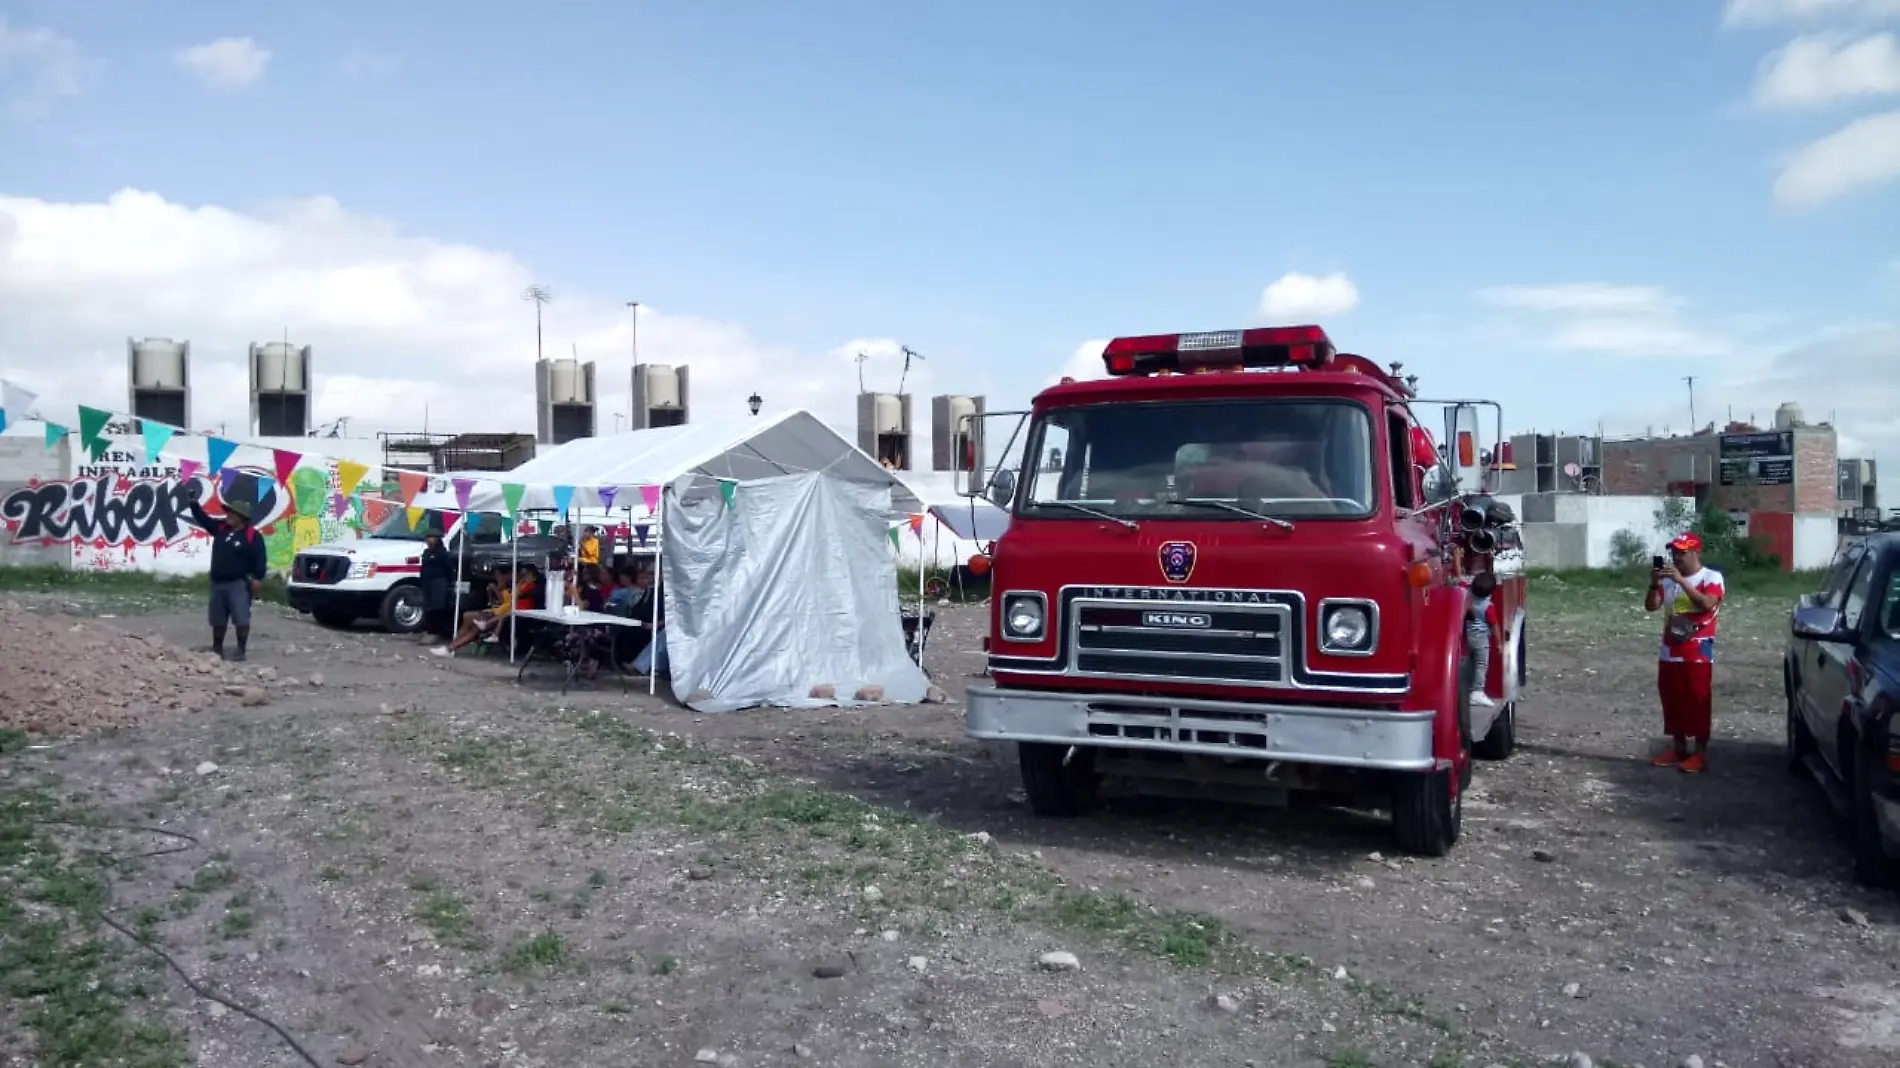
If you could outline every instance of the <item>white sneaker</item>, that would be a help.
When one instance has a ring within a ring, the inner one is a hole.
[[[449,657],[453,655],[446,646],[436,646],[430,650],[431,654],[438,657]]]
[[[1481,691],[1472,691],[1469,696],[1471,703],[1476,706],[1486,708],[1492,708],[1496,707],[1495,702]]]

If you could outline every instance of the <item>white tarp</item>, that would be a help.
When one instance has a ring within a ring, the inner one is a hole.
[[[886,519],[891,509],[891,489],[814,472],[745,481],[728,507],[715,479],[690,474],[674,482],[663,503],[666,538],[662,560],[666,614],[667,653],[674,696],[697,711],[728,711],[755,706],[806,707],[853,704],[862,687],[881,687],[884,702],[910,704],[922,701],[929,681],[906,651]],[[818,687],[830,687],[833,699],[812,697]]]

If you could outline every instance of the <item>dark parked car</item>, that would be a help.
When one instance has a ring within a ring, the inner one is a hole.
[[[1850,541],[1838,555],[1823,590],[1803,597],[1791,620],[1792,635],[1783,667],[1787,700],[1787,744],[1791,767],[1799,774],[1813,774],[1839,812],[1851,821],[1855,871],[1862,882],[1884,886],[1900,885],[1900,703],[1900,534],[1876,534]]]

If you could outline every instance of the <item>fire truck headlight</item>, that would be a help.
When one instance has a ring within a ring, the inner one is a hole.
[[[1372,651],[1376,638],[1373,613],[1370,607],[1361,603],[1345,603],[1325,606],[1322,613],[1322,651],[1337,654],[1365,654]]]
[[[1011,593],[1004,596],[1002,619],[1005,636],[1014,640],[1027,641],[1042,638],[1046,623],[1045,601],[1041,593]]]

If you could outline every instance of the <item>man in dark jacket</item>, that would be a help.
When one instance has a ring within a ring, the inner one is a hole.
[[[208,515],[194,497],[187,502],[193,520],[211,536],[209,621],[212,631],[212,652],[224,658],[227,626],[235,628],[237,647],[229,659],[239,661],[246,659],[253,597],[260,589],[268,568],[267,549],[263,538],[251,525],[251,506],[244,501],[225,499],[224,504],[225,518],[217,519]]]
[[[425,536],[425,547],[421,556],[419,579],[423,594],[425,615],[422,639],[425,643],[444,643],[453,639],[452,587],[456,574],[456,560],[445,548],[441,534],[431,529]]]

